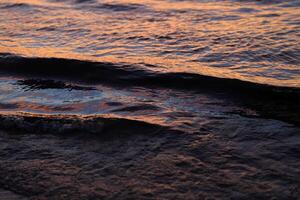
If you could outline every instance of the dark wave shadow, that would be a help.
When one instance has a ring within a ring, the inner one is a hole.
[[[39,79],[51,79],[55,80],[50,82],[51,87],[58,87],[58,85],[72,89],[77,89],[71,85],[54,81],[70,81],[77,83],[100,84],[121,87],[137,86],[163,88],[168,88],[184,90],[190,90],[198,92],[205,92],[224,93],[227,97],[233,99],[238,104],[246,106],[256,110],[263,116],[278,119],[296,124],[300,124],[300,108],[299,104],[300,94],[300,88],[283,87],[270,85],[261,84],[234,79],[219,78],[197,74],[185,73],[162,73],[144,70],[133,65],[99,62],[54,58],[28,58],[6,54],[0,58],[0,71],[2,76],[19,76],[37,80],[34,81],[33,87],[40,88],[44,88],[46,83],[46,87],[50,87],[47,81],[39,81]]]
[[[109,117],[101,116],[90,116],[86,117],[78,115],[33,115],[24,113],[22,114],[6,115],[0,115],[0,129],[16,133],[32,133],[41,135],[46,134],[69,135],[73,136],[77,134],[82,135],[91,135],[105,139],[111,139],[117,137],[126,137],[134,134],[149,135],[158,134],[161,130],[172,132],[180,132],[177,130],[171,130],[170,128],[142,121],[133,120],[122,118]]]

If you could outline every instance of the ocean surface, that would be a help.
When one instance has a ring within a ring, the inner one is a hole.
[[[105,61],[121,64],[125,63],[157,72],[184,72],[229,78],[233,78],[266,84],[295,87],[300,87],[300,74],[299,70],[300,56],[300,19],[299,12],[300,0],[283,1],[275,0],[154,0],[117,0],[111,1],[101,0],[0,0],[0,42],[0,52],[9,53],[32,57],[45,57],[74,58],[82,60]]]
[[[300,0],[281,1],[277,0],[0,0],[0,194],[8,199],[204,199],[296,199],[300,196],[300,104]]]

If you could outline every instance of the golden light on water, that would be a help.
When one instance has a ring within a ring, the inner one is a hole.
[[[120,63],[157,65],[150,70],[168,72],[187,72],[227,78],[236,78],[249,81],[275,85],[300,87],[300,74],[292,73],[297,67],[298,58],[285,53],[277,55],[279,51],[293,52],[298,50],[295,41],[299,41],[299,35],[293,31],[296,25],[287,22],[291,18],[297,18],[299,11],[296,7],[273,9],[267,4],[228,2],[198,2],[184,1],[180,2],[162,1],[138,1],[130,0],[108,1],[100,1],[107,7],[96,9],[94,4],[82,3],[74,6],[70,3],[32,0],[15,0],[11,3],[27,3],[34,6],[21,11],[17,9],[13,12],[2,12],[0,26],[0,51],[13,53],[33,57],[52,57]],[[128,9],[128,11],[120,12],[113,9]],[[282,73],[286,73],[289,78],[284,77]],[[47,10],[50,7],[58,9]]]

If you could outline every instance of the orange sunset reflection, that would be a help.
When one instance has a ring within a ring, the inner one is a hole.
[[[75,6],[70,3],[62,2],[25,0],[15,0],[11,3],[26,3],[30,5],[23,10],[17,10],[19,17],[13,12],[1,12],[0,33],[0,52],[13,52],[13,53],[31,57],[53,57],[121,63],[138,64],[151,70],[162,72],[186,72],[226,78],[234,78],[249,81],[275,85],[296,87],[300,87],[300,77],[298,73],[290,73],[296,70],[299,62],[297,54],[299,35],[295,30],[296,24],[288,23],[292,17],[297,18],[299,11],[296,7],[281,7],[274,9],[268,4],[258,4],[254,2],[241,3],[226,1],[216,2],[203,2],[187,1],[177,2],[156,0],[146,1],[122,0],[80,4]],[[113,15],[109,14],[111,10],[116,11]],[[48,10],[49,6],[57,8]],[[152,68],[146,66],[157,66]]]

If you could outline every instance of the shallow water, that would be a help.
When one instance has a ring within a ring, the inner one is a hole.
[[[300,42],[300,1],[260,0],[113,0],[0,0],[0,195],[7,199],[192,199],[299,199],[300,142]]]
[[[59,83],[50,81],[52,85],[48,81],[26,80],[10,80],[0,79],[0,100],[1,98],[0,109],[2,114],[16,114],[28,113],[40,115],[63,115],[70,116],[74,115],[87,116],[99,116],[111,118],[122,118],[143,121],[148,123],[155,124],[186,132],[196,132],[206,123],[211,119],[221,118],[225,118],[232,115],[243,114],[251,116],[257,116],[256,111],[242,106],[238,106],[227,99],[222,99],[222,94],[199,93],[191,91],[137,87],[113,87],[98,85],[91,87],[85,87],[73,86],[68,88],[64,85],[61,87]],[[38,86],[43,88],[37,88]]]
[[[114,1],[82,0],[0,0],[0,52],[5,53],[20,54],[31,57],[48,57],[75,58],[83,60],[106,61],[119,64],[128,63],[137,67],[160,72],[186,72],[221,77],[234,78],[267,84],[296,87],[300,87],[300,72],[299,67],[300,59],[300,31],[299,0],[285,1],[271,0],[273,1],[205,0],[192,1],[184,0],[180,1],[164,0],[118,0]]]

